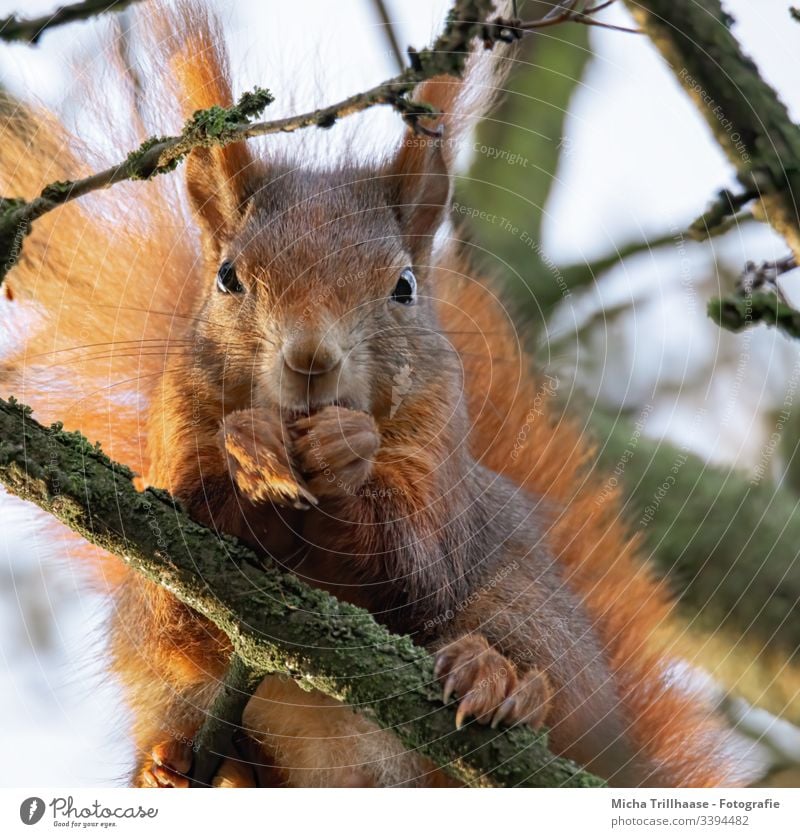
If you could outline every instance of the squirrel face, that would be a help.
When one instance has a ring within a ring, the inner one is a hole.
[[[409,402],[449,365],[445,357],[454,355],[437,329],[430,262],[431,234],[410,241],[396,207],[396,180],[383,174],[353,169],[328,172],[289,169],[277,175],[273,169],[247,199],[233,230],[209,250],[206,302],[197,325],[203,348],[212,357],[215,375],[232,409],[270,403],[291,414],[307,414],[331,403],[370,413],[379,419],[392,419]]]

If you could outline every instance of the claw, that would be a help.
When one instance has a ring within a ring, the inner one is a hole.
[[[301,485],[298,485],[298,493],[312,506],[318,506],[319,501],[315,495]]]
[[[437,680],[441,676],[448,662],[446,656],[442,654],[438,656],[435,661],[434,672],[434,676]]]
[[[465,718],[470,714],[465,708],[467,701],[462,701],[459,705],[457,712],[455,721],[456,729],[459,730],[462,728]]]
[[[456,674],[451,674],[445,683],[443,694],[443,702],[448,703],[454,692],[456,687]]]
[[[491,728],[494,729],[500,724],[514,711],[515,705],[515,700],[513,697],[509,697],[500,704],[493,717],[491,723]]]
[[[152,788],[158,788],[159,786],[158,782],[153,774],[149,771],[145,771],[142,775],[142,781],[145,786]]]

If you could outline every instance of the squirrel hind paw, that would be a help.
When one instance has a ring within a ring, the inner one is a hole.
[[[189,774],[192,763],[192,750],[190,745],[180,741],[170,740],[155,745],[137,772],[134,781],[134,786],[142,788],[188,788],[190,783]]]
[[[456,725],[459,729],[468,718],[473,717],[481,724],[489,724],[493,727],[523,723],[534,729],[539,729],[547,717],[552,696],[552,688],[546,675],[535,668],[519,675],[513,663],[489,645],[483,636],[466,635],[442,648],[435,656],[435,675],[443,685],[443,699],[446,704],[454,694],[458,699]]]

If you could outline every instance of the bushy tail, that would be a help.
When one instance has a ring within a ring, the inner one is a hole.
[[[125,183],[67,204],[37,221],[4,285],[4,335],[0,373],[0,391],[32,406],[39,421],[59,421],[101,443],[109,455],[144,475],[148,468],[144,431],[151,390],[165,368],[181,362],[178,350],[184,343],[187,323],[195,314],[206,280],[201,267],[199,240],[176,174],[163,175],[148,183]],[[160,132],[176,130],[195,109],[230,103],[231,93],[215,27],[196,3],[144,10],[138,21],[148,31],[142,40],[154,45],[149,63],[159,67],[165,83],[159,88],[148,75],[148,108],[159,114],[180,114],[171,124],[159,124]],[[5,97],[0,108],[0,194],[31,199],[49,182],[78,178],[117,161],[146,137],[131,99],[129,123],[109,126],[117,151],[103,160],[44,110]],[[102,89],[94,92],[101,112],[130,93],[131,81],[121,57],[102,79]]]
[[[164,370],[185,363],[180,353],[208,281],[201,264],[199,236],[188,210],[179,171],[147,183],[123,183],[65,205],[36,221],[0,291],[0,394],[31,405],[39,422],[61,421],[67,429],[81,431],[91,442],[99,441],[109,455],[144,476],[149,471],[146,419],[150,398]],[[125,113],[126,120],[107,115],[100,133],[112,138],[114,149],[103,155],[67,130],[57,117],[39,107],[2,95],[0,102],[0,195],[32,199],[48,183],[82,177],[118,162],[150,134],[176,133],[193,110],[231,102],[225,66],[217,46],[221,42],[214,25],[196,3],[166,6],[148,2],[137,16],[143,49],[137,57],[148,87],[139,89],[120,35],[115,49],[106,49],[104,77],[91,79],[98,87],[81,92],[89,102],[82,115]],[[118,584],[127,575],[125,565],[90,546],[45,515],[40,525],[52,527],[55,554],[76,560],[101,587]],[[150,111],[155,129],[146,129],[142,121]]]

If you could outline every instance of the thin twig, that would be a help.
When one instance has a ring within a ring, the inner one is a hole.
[[[444,29],[431,48],[421,51],[409,50],[412,65],[396,76],[364,92],[356,94],[333,105],[279,120],[256,122],[250,121],[274,100],[269,91],[259,88],[243,96],[237,104],[229,108],[214,107],[195,113],[178,136],[149,138],[123,161],[103,171],[78,180],[52,183],[31,201],[15,198],[0,198],[0,283],[17,261],[25,238],[30,232],[35,221],[59,206],[90,193],[127,180],[145,180],[174,169],[195,147],[227,144],[269,134],[286,133],[313,126],[329,128],[339,119],[380,104],[393,106],[413,129],[428,135],[440,135],[423,124],[424,118],[436,114],[428,105],[409,101],[407,95],[421,82],[442,73],[461,77],[473,37],[481,35],[486,47],[523,36],[522,30],[512,32],[499,17],[488,23],[484,18],[492,9],[491,0],[455,0]],[[586,12],[573,13],[559,21],[586,23]]]
[[[104,13],[120,11],[138,0],[89,0],[57,8],[53,13],[36,18],[20,18],[16,14],[0,19],[0,39],[10,42],[18,41],[36,45],[45,31],[60,25],[88,19]]]
[[[779,259],[758,264],[748,261],[736,283],[735,291],[727,297],[711,299],[707,308],[710,316],[720,326],[736,332],[759,323],[775,326],[790,337],[800,338],[800,312],[790,304],[777,282],[779,276],[796,268],[798,264],[795,254],[791,253]]]
[[[395,28],[389,14],[388,9],[384,0],[372,0],[373,4],[382,24],[383,33],[389,45],[397,64],[398,70],[402,71],[406,65],[405,56],[399,42]]]
[[[497,40],[508,42],[521,38],[527,33],[568,22],[576,23],[634,34],[642,34],[642,30],[607,23],[598,20],[593,16],[610,6],[616,0],[607,0],[596,5],[579,7],[579,0],[560,0],[549,12],[537,20],[525,21],[515,18],[496,17],[487,23],[484,36],[487,46]]]
[[[414,65],[386,82],[329,106],[306,113],[268,122],[251,122],[273,99],[269,91],[259,88],[243,96],[235,106],[224,108],[217,106],[195,113],[178,136],[149,138],[123,161],[103,171],[78,180],[53,183],[44,188],[39,196],[28,202],[18,198],[0,198],[0,282],[18,260],[25,236],[30,233],[33,222],[59,206],[90,193],[127,180],[145,180],[175,168],[194,147],[221,145],[274,133],[285,133],[311,126],[328,128],[341,118],[379,104],[392,105],[412,127],[426,131],[420,121],[424,116],[433,114],[433,109],[405,98],[419,82],[440,74],[462,75],[472,38],[480,33],[486,16],[492,9],[492,0],[455,0],[445,27],[430,49],[415,53]]]

